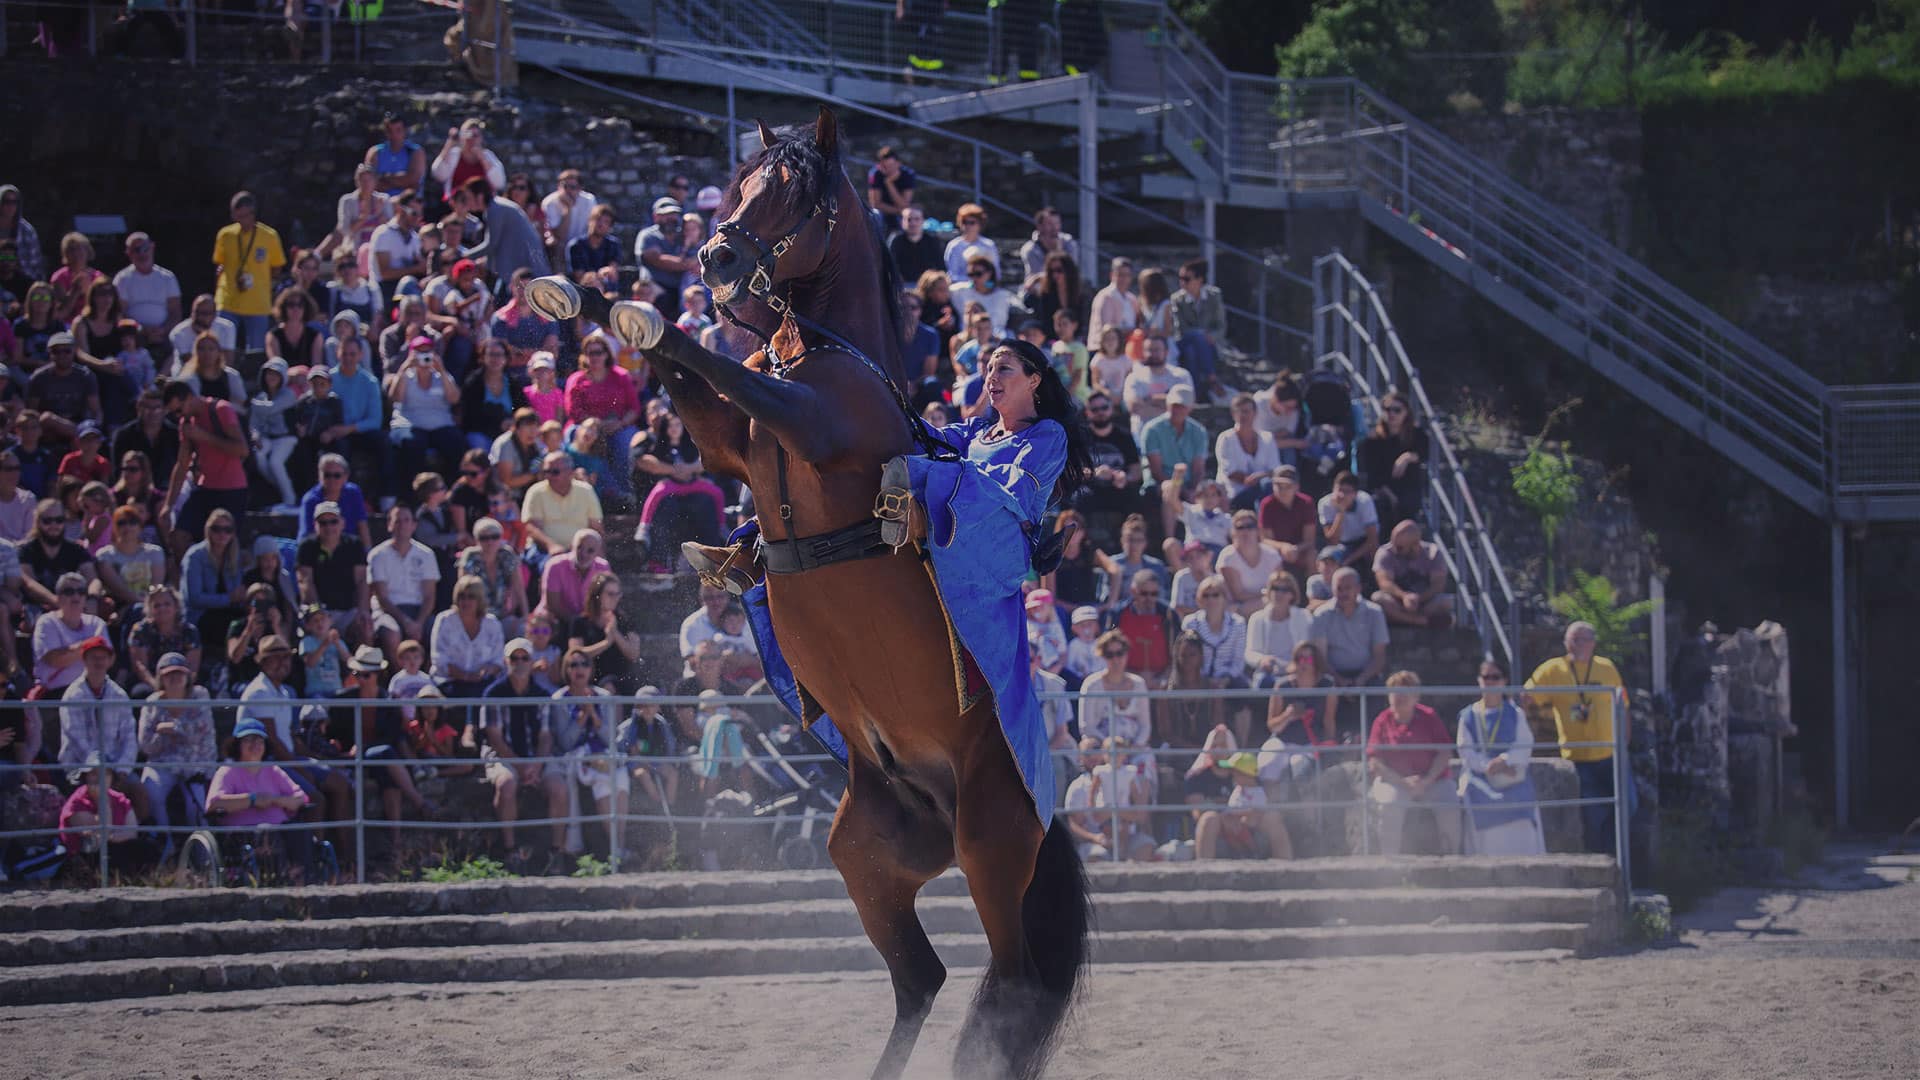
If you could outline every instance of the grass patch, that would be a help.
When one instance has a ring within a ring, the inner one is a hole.
[[[576,868],[570,876],[577,878],[587,878],[607,876],[612,873],[612,867],[610,862],[597,858],[590,854],[583,854],[578,857]]]

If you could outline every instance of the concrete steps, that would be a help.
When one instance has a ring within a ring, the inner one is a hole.
[[[81,894],[17,894],[0,898],[0,1006],[296,985],[651,977],[875,970],[881,966],[835,873],[671,874],[592,879],[507,879],[450,886],[398,885],[289,890],[110,890]],[[1532,859],[1351,858],[1090,868],[1100,962],[1151,963],[1522,950],[1592,951],[1613,941],[1618,903],[1613,866],[1605,859],[1581,856]],[[976,966],[987,959],[985,940],[957,871],[930,882],[917,909],[949,966]]]

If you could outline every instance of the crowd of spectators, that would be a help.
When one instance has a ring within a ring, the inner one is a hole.
[[[30,703],[0,715],[0,746],[15,764],[0,783],[78,793],[89,769],[103,769],[135,825],[160,825],[270,805],[286,816],[336,824],[351,813],[350,756],[380,762],[364,779],[389,820],[442,814],[430,782],[459,776],[488,785],[504,851],[522,866],[538,858],[518,820],[523,796],[544,798],[541,816],[628,808],[630,795],[692,812],[731,779],[723,751],[737,742],[743,716],[722,706],[618,709],[595,700],[610,693],[739,694],[761,676],[743,608],[711,588],[680,628],[680,669],[652,670],[607,553],[613,517],[633,521],[634,582],[675,574],[682,540],[720,541],[752,495],[710,473],[647,360],[583,318],[550,323],[525,303],[530,278],[560,272],[611,297],[647,299],[713,350],[739,356],[736,340],[712,319],[696,261],[723,193],[669,174],[631,241],[577,169],[560,169],[546,194],[488,146],[481,121],[452,128],[431,156],[404,117],[389,114],[338,198],[331,229],[308,248],[278,232],[252,193],[237,192],[203,262],[176,276],[147,232],[124,237],[124,266],[108,275],[87,235],[65,233],[50,261],[19,186],[0,190],[0,694]],[[1003,254],[981,205],[958,206],[951,235],[931,233],[911,168],[883,147],[865,185],[903,282],[901,337],[919,408],[937,422],[982,411],[981,362],[995,341],[1016,335],[1045,349],[1086,413],[1096,467],[1057,518],[1068,535],[1059,567],[1030,583],[1028,637],[1042,684],[1115,694],[1056,709],[1055,747],[1084,750],[1086,773],[1062,786],[1084,808],[1217,795],[1234,810],[1194,821],[1197,850],[1284,853],[1287,839],[1241,775],[1262,739],[1309,747],[1361,737],[1360,717],[1337,690],[1381,683],[1391,628],[1445,627],[1452,617],[1445,562],[1420,530],[1428,439],[1397,392],[1384,396],[1372,428],[1341,378],[1287,371],[1242,391],[1222,293],[1202,259],[1166,271],[1114,257],[1098,290],[1082,276],[1079,247],[1051,206],[1035,211],[1027,238]],[[1178,699],[1151,707],[1141,691],[1328,687],[1325,706]],[[689,768],[541,765],[519,759],[611,749],[694,758]],[[299,793],[219,778],[181,763],[214,759],[217,748],[236,761],[271,763]],[[1080,839],[1127,855],[1160,851],[1148,818],[1126,835]],[[1202,746],[1206,767],[1182,780],[1147,749]],[[554,825],[547,866],[564,867],[581,834]],[[207,695],[246,699],[237,712],[156,703]],[[419,705],[435,696],[511,699],[496,707]],[[1261,750],[1252,777],[1270,783],[1283,757]],[[339,699],[337,706],[295,708],[292,698]],[[180,279],[212,284],[188,299]]]

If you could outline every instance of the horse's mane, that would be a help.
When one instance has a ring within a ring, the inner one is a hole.
[[[741,162],[724,196],[719,218],[731,217],[740,204],[743,180],[764,168],[784,170],[789,178],[771,194],[784,211],[797,215],[807,213],[825,197],[835,198],[840,185],[847,182],[837,143],[831,152],[823,151],[816,141],[814,124],[796,124],[774,129],[775,140]],[[902,282],[888,253],[878,215],[856,200],[855,206],[840,205],[836,197],[835,208],[843,219],[856,213],[864,222],[872,261],[875,266],[888,326],[895,329],[886,335],[879,359],[902,390],[911,391],[904,377],[904,369],[897,329],[901,319],[899,303]]]

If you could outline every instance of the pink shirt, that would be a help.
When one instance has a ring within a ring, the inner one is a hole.
[[[610,571],[610,566],[606,559],[597,556],[585,571],[581,571],[569,553],[549,560],[544,571],[542,581],[543,599],[539,610],[570,618],[584,611],[587,587],[595,575]]]
[[[527,404],[539,417],[543,423],[550,420],[563,420],[566,391],[558,386],[549,391],[541,391],[530,386],[524,392]]]
[[[278,766],[263,763],[257,767],[246,765],[224,765],[215,772],[207,792],[208,807],[221,796],[254,794],[264,797],[305,796],[300,788]],[[292,818],[292,813],[283,808],[264,806],[227,812],[219,824],[235,826],[284,824]]]
[[[583,368],[568,378],[565,390],[565,404],[568,418],[576,423],[589,417],[615,421],[629,413],[637,413],[640,407],[637,389],[631,377],[617,368],[608,368],[606,379],[596,383]]]
[[[58,820],[61,842],[70,849],[78,850],[83,840],[82,834],[68,831],[71,818],[77,813],[97,814],[95,799],[97,785],[97,781],[77,787],[63,804]],[[108,789],[109,801],[112,807],[112,826],[131,826],[137,824],[130,799],[119,791]]]

